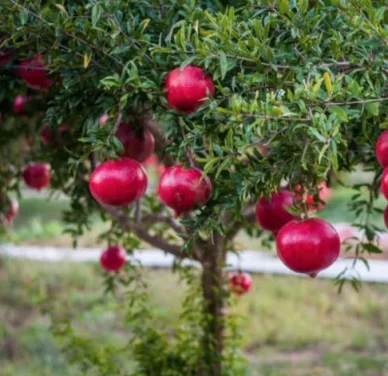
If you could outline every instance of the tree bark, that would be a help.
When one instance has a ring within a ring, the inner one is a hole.
[[[205,322],[203,340],[203,358],[201,367],[199,367],[201,371],[200,376],[220,376],[222,372],[222,362],[224,343],[224,333],[225,329],[224,316],[224,302],[225,296],[224,291],[224,285],[223,268],[225,261],[225,257],[224,240],[219,236],[215,236],[214,243],[207,246],[202,263],[203,270],[202,273],[202,284],[204,303]]]

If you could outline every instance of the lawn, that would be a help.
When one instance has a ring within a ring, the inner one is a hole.
[[[330,281],[304,279],[266,275],[255,275],[254,287],[251,293],[239,299],[235,310],[246,317],[243,324],[243,341],[245,353],[249,360],[247,375],[274,376],[306,376],[317,375],[350,376],[379,376],[388,375],[388,290],[385,285],[365,284],[359,294],[347,287],[340,296]],[[76,326],[93,337],[106,343],[110,341],[123,342],[129,336],[128,329],[121,324],[123,312],[114,299],[103,295],[101,274],[97,264],[53,264],[8,260],[3,260],[0,269],[0,376],[81,376],[76,368],[72,367],[60,353],[55,341],[49,331],[49,321],[36,307],[37,301],[49,291],[55,296],[59,304],[69,303],[73,309]],[[155,311],[155,321],[167,326],[178,317],[185,286],[180,285],[176,277],[168,271],[146,270],[144,277],[149,283],[149,289]]]

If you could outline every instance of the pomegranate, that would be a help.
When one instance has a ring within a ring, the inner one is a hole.
[[[4,223],[7,225],[12,225],[14,219],[17,215],[19,211],[19,205],[18,201],[14,198],[10,199],[9,199],[6,205],[6,209],[4,213],[3,212]]]
[[[109,120],[109,115],[106,113],[104,113],[99,119],[99,124],[101,127],[105,125],[106,125]]]
[[[324,208],[325,205],[321,202],[316,202],[313,194],[307,196],[305,202],[308,210],[311,211],[313,210],[320,211]],[[323,182],[319,184],[317,188],[319,192],[319,198],[326,203],[327,200],[331,197],[332,193],[332,191],[327,187],[326,182]],[[298,185],[295,189],[295,199],[298,203],[303,201],[303,193],[304,189],[302,186]]]
[[[154,138],[152,134],[149,130],[145,129],[138,134],[132,129],[131,125],[125,123],[121,123],[115,135],[120,141],[123,145],[124,149],[124,153],[123,156],[134,159],[139,162],[143,162],[150,157],[154,150],[155,142]]]
[[[109,160],[99,165],[93,172],[90,177],[89,184],[89,188],[92,195],[99,203],[114,206],[126,206],[137,200],[145,194],[148,182],[147,175],[142,165],[138,162],[129,158],[124,158],[120,160]]]
[[[104,270],[111,272],[117,272],[126,264],[127,254],[124,248],[117,245],[108,247],[105,251],[103,251],[100,257],[100,264]]]
[[[206,76],[202,68],[194,66],[187,66],[182,69],[177,68],[169,72],[166,78],[165,84],[166,96],[169,106],[184,113],[189,114],[198,110],[202,104],[206,102],[209,93],[213,97],[215,90],[212,79],[208,76]]]
[[[14,113],[24,113],[26,110],[25,105],[29,103],[31,101],[31,97],[29,97],[21,95],[17,95],[14,100],[13,105],[13,109]]]
[[[201,170],[194,168],[184,169],[181,165],[178,165],[167,168],[160,178],[158,189],[158,193],[160,198],[163,203],[175,210],[175,214],[178,216],[183,212],[187,212],[192,210],[196,207],[201,207],[209,201],[212,191],[212,184],[208,176],[202,179],[201,180],[203,172]]]
[[[63,143],[64,139],[64,135],[68,130],[68,126],[65,124],[60,125],[60,127],[54,132],[47,123],[42,128],[40,134],[42,143],[45,145],[52,144],[59,144]]]
[[[381,182],[380,189],[386,199],[388,200],[388,167],[384,169],[381,179]]]
[[[252,286],[253,282],[251,276],[247,273],[245,273],[240,271],[232,274],[230,278],[230,290],[237,295],[241,295],[246,293],[249,292]]]
[[[45,187],[49,185],[50,181],[50,165],[47,163],[29,163],[24,169],[22,173],[23,178],[27,186],[34,189],[40,190]]]
[[[21,78],[25,81],[28,86],[35,89],[47,88],[52,85],[52,80],[47,78],[47,71],[45,67],[45,63],[42,54],[38,54],[29,59],[25,60],[20,64],[19,69],[19,74]]]
[[[282,262],[290,269],[299,273],[305,273],[314,277],[321,271],[332,265],[338,257],[340,252],[340,238],[337,232],[331,224],[321,219],[314,218],[303,220],[295,220],[288,223],[282,227],[278,234],[276,239],[277,253]]]
[[[286,211],[286,207],[292,207],[293,203],[293,195],[290,191],[286,190],[281,190],[276,193],[272,193],[269,201],[264,196],[259,200],[256,206],[256,217],[259,224],[263,229],[270,231],[276,236],[277,232],[287,223],[292,220],[298,218]]]
[[[385,130],[385,131],[381,133],[377,141],[375,150],[376,152],[376,157],[380,165],[384,168],[388,166],[388,130]]]

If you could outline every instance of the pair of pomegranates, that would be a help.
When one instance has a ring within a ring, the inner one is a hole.
[[[340,252],[340,238],[338,234],[331,224],[321,219],[311,218],[303,220],[288,212],[286,208],[292,206],[294,202],[302,200],[302,190],[299,186],[294,194],[289,191],[284,189],[272,194],[269,200],[263,197],[259,201],[256,206],[256,214],[257,220],[261,227],[273,233],[276,238],[276,243],[278,256],[287,267],[296,272],[307,274],[314,277],[321,271],[332,265],[338,257]],[[308,196],[305,202],[308,209],[322,209],[322,205],[315,206],[313,196]],[[326,184],[321,184],[319,194],[327,194],[326,189]]]

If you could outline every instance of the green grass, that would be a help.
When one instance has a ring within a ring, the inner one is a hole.
[[[263,275],[256,275],[254,279],[254,287],[251,293],[238,299],[236,311],[246,317],[243,324],[243,344],[250,363],[250,375],[271,376],[297,376],[324,375],[343,376],[388,375],[388,310],[388,291],[385,285],[365,284],[359,294],[349,288],[339,295],[330,281]],[[77,328],[104,343],[113,342],[124,343],[129,335],[128,329],[122,325],[122,312],[114,299],[102,295],[102,277],[98,266],[94,264],[51,264],[16,261],[3,261],[0,271],[0,375],[14,376],[27,375],[79,376],[78,371],[67,363],[50,333],[48,318],[40,314],[35,304],[49,291],[62,304],[71,306]],[[146,270],[144,278],[149,282],[150,296],[156,309],[155,324],[167,326],[177,318],[180,312],[184,289],[173,274],[166,271]]]

